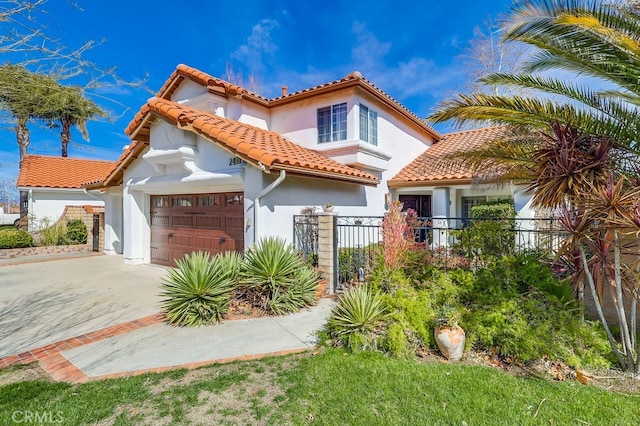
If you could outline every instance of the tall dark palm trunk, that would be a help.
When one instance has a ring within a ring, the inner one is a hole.
[[[17,142],[19,146],[20,155],[19,159],[20,161],[20,165],[22,165],[22,162],[27,153],[27,150],[30,143],[30,132],[27,126],[27,120],[21,118],[17,120],[16,131],[16,136]]]
[[[68,157],[68,146],[70,142],[71,138],[71,134],[70,127],[71,129],[71,124],[69,120],[64,120],[64,118],[61,122],[61,153],[62,157]]]

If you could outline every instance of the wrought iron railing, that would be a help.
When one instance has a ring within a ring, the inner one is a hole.
[[[476,266],[490,256],[500,256],[528,250],[537,250],[553,254],[556,253],[565,237],[558,219],[551,218],[479,219],[427,217],[429,218],[413,218],[409,224],[415,243],[422,244],[432,252],[434,261],[446,269],[462,265]],[[382,242],[382,216],[337,216],[335,220],[335,258],[337,280],[336,285],[337,290],[366,280]],[[316,267],[318,257],[318,215],[295,215],[294,220],[294,246]]]
[[[294,215],[293,219],[294,223],[293,230],[294,228],[293,243],[294,247],[307,259],[312,266],[317,266],[318,260],[318,215],[308,214],[310,215]]]

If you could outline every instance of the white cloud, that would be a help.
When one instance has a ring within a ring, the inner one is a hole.
[[[382,90],[401,100],[405,98],[417,96],[433,96],[446,87],[458,86],[460,81],[466,77],[464,71],[459,65],[439,65],[430,59],[420,56],[410,57],[394,65],[388,66],[392,43],[380,41],[377,37],[362,24],[356,22],[353,26],[353,31],[356,35],[358,44],[352,48],[352,54],[350,68],[360,70],[367,79],[371,81]]]
[[[365,24],[359,22],[355,22],[352,27],[352,32],[356,35],[357,43],[351,50],[351,58],[352,62],[364,70],[374,69],[382,64],[386,55],[388,54],[392,46],[392,42],[382,42],[376,38],[372,32],[368,31]]]
[[[260,20],[257,24],[252,27],[251,33],[248,37],[245,44],[241,45],[232,53],[231,57],[246,66],[250,72],[259,75],[263,73],[266,68],[265,62],[272,57],[278,48],[278,45],[272,41],[271,33],[274,29],[279,27],[279,23],[275,19],[264,19]]]

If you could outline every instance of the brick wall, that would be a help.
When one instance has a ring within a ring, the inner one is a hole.
[[[94,214],[98,214],[100,216],[99,237],[99,250],[101,253],[104,249],[104,207],[98,206],[85,205],[83,206],[67,206],[58,222],[63,221],[65,222],[69,220],[79,219],[83,221],[87,227],[88,232],[87,243],[90,251],[93,246],[93,218]]]

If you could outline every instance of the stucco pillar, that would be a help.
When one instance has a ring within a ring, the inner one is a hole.
[[[433,189],[432,196],[432,209],[433,223],[432,248],[446,247],[448,246],[450,209],[450,191],[448,187],[438,187]]]
[[[519,249],[531,249],[536,247],[537,243],[537,239],[539,235],[536,229],[536,222],[530,219],[535,218],[535,212],[531,206],[532,196],[525,193],[525,188],[522,186],[518,186],[513,188],[514,209],[516,210],[516,244]]]
[[[106,194],[105,199],[105,209],[104,218],[105,222],[104,231],[104,254],[122,254],[123,252],[122,242],[123,222],[123,215],[122,192],[111,191]]]
[[[123,237],[124,242],[123,253],[125,263],[130,264],[139,264],[150,262],[149,247],[150,243],[149,238],[149,226],[146,213],[148,210],[146,200],[149,196],[139,191],[133,191],[126,186],[123,192],[123,218],[124,216]]]
[[[336,248],[335,247],[335,224],[336,214],[332,213],[318,213],[318,265],[323,277],[327,280],[329,293],[334,293],[336,285],[336,267],[337,265],[335,257]]]

